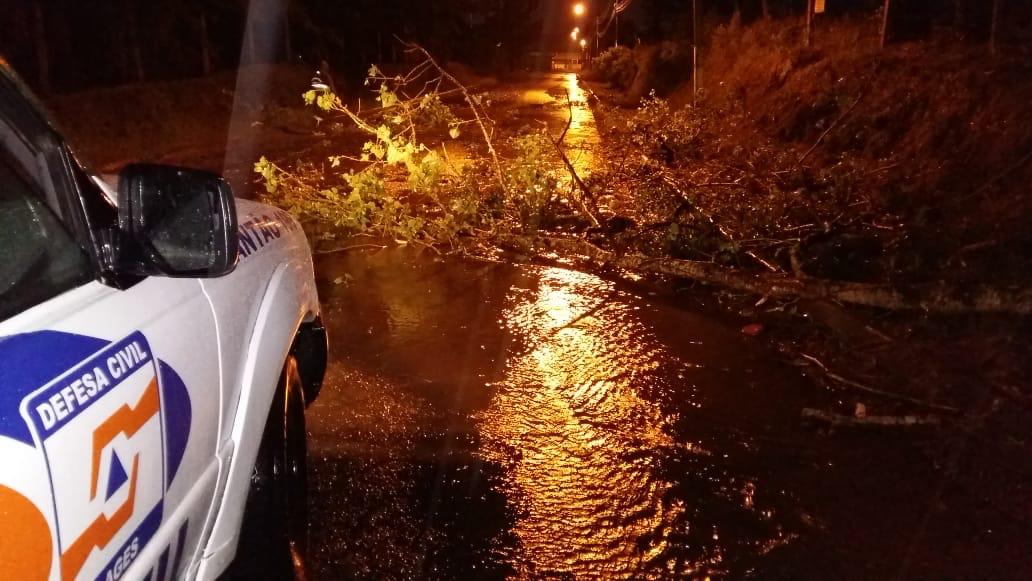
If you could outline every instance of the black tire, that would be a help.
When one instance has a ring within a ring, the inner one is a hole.
[[[225,577],[231,579],[304,580],[308,545],[307,440],[304,397],[296,360],[291,355],[284,365],[266,424],[252,475],[236,558]]]

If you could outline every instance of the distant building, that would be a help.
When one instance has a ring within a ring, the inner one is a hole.
[[[586,56],[583,51],[576,51],[574,52],[561,52],[553,53],[551,61],[551,70],[555,71],[574,72],[582,70],[585,64]]]

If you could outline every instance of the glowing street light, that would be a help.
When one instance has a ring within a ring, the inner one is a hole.
[[[571,39],[575,41],[578,39],[579,33],[579,29],[574,29],[571,33],[570,35]]]
[[[574,15],[579,16],[583,16],[586,11],[586,7],[583,2],[579,2],[573,6],[573,11]]]
[[[587,40],[582,38],[579,43],[581,48],[584,49],[586,48],[587,44]]]

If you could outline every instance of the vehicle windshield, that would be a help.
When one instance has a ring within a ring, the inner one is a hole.
[[[91,275],[88,259],[85,253],[35,192],[29,180],[21,174],[9,157],[0,154],[0,256],[4,256],[0,263],[0,321],[90,279]]]

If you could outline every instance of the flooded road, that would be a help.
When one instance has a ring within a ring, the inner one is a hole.
[[[324,398],[312,410],[312,441],[318,496],[330,509],[315,520],[316,528],[339,519],[361,519],[317,533],[327,568],[346,567],[371,575],[463,577],[462,572],[481,571],[487,576],[664,576],[725,569],[728,550],[737,560],[762,554],[792,539],[799,521],[789,497],[769,484],[758,465],[754,442],[795,422],[801,395],[788,377],[745,337],[707,318],[649,302],[596,277],[562,269],[437,261],[404,249],[333,256],[320,263],[334,352],[340,356],[331,368]]]
[[[913,437],[876,433],[824,435],[799,423],[800,408],[828,405],[830,397],[769,353],[762,343],[706,315],[688,311],[593,276],[557,268],[460,261],[400,248],[325,255],[317,263],[333,358],[322,396],[310,410],[314,578],[464,579],[469,578],[676,578],[714,576],[774,578],[902,578],[1008,576],[1021,569],[1022,554],[971,555],[966,539],[1004,533],[998,526],[950,513],[953,492],[935,495],[941,480]]]
[[[740,577],[797,579],[864,578],[1022,578],[1028,552],[993,538],[1019,539],[1027,530],[1019,518],[979,509],[979,490],[952,485],[928,450],[935,433],[823,433],[800,423],[800,409],[852,402],[850,394],[825,392],[772,354],[766,344],[713,317],[608,280],[560,268],[469,261],[403,248],[356,250],[319,256],[316,264],[332,356],[322,396],[309,411],[313,559],[310,570],[314,579],[604,579]],[[555,136],[571,121],[566,143],[573,165],[587,173],[597,152],[595,121],[576,76],[551,76],[543,81],[501,88],[511,103],[503,123],[544,123]]]

